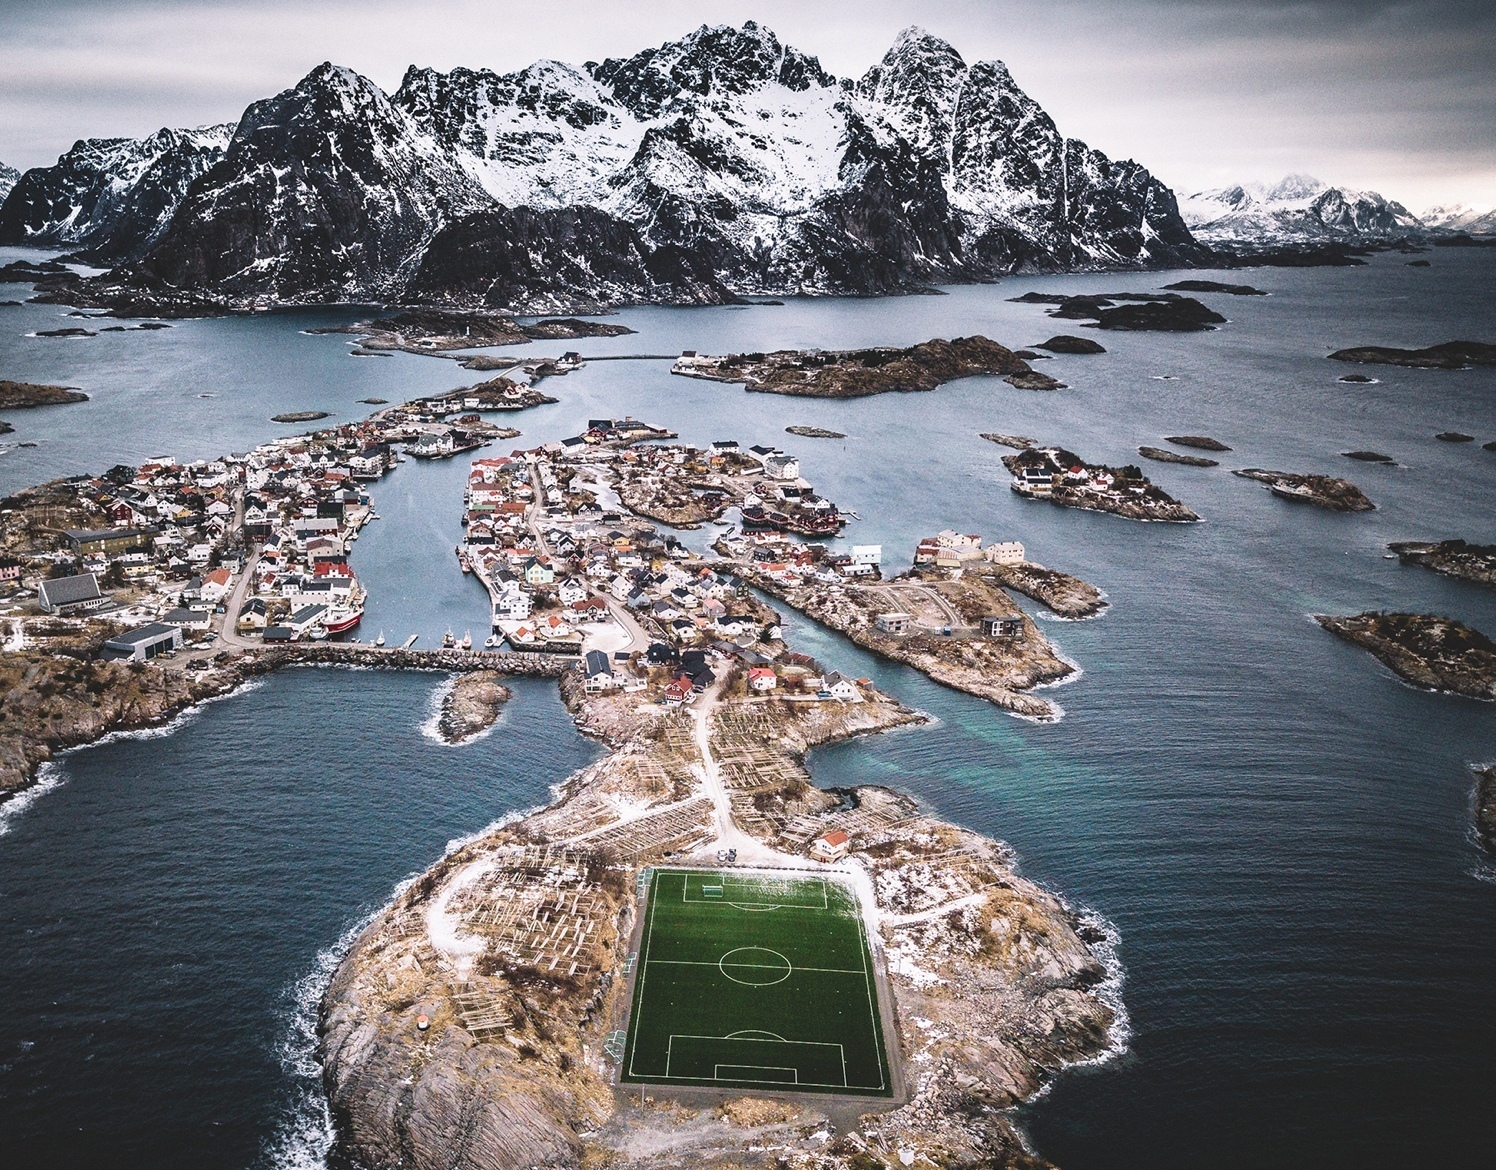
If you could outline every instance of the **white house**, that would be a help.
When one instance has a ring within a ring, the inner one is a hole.
[[[1017,541],[1001,541],[990,544],[984,552],[984,557],[988,563],[997,564],[1017,564],[1025,561],[1025,550],[1023,544]]]
[[[833,698],[843,702],[861,702],[863,697],[854,682],[839,672],[834,671],[825,675],[823,689],[830,693]]]

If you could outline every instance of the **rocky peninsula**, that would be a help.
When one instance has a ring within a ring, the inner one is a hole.
[[[664,672],[636,694],[589,694],[569,675],[562,692],[579,725],[610,743],[611,755],[567,781],[556,804],[456,849],[415,881],[352,945],[323,1000],[320,1024],[324,1078],[339,1133],[338,1157],[369,1167],[551,1168],[782,1165],[861,1170],[900,1150],[948,1164],[1035,1168],[1005,1108],[1031,1097],[1065,1064],[1104,1052],[1115,1013],[1102,991],[1101,934],[1061,901],[1015,875],[1004,847],[927,815],[886,788],[827,793],[814,787],[802,761],[812,746],[919,720],[918,716],[862,682],[860,703],[797,702],[753,697],[740,676],[721,678],[684,711],[657,702]],[[719,849],[734,848],[739,865],[805,868],[807,842],[838,827],[849,833],[853,852],[825,870],[862,890],[868,931],[900,1024],[890,1042],[909,1071],[905,1096],[871,1111],[856,1099],[740,1091],[618,1091],[615,1086],[641,910],[639,874],[660,859],[717,866]]]
[[[1372,653],[1404,680],[1420,689],[1449,692],[1485,700],[1496,700],[1496,644],[1480,632],[1450,618],[1425,614],[1368,612],[1346,617],[1315,615],[1315,620],[1324,628]]]
[[[1029,437],[1003,434],[994,432],[980,433],[981,438],[999,445],[1018,450],[1025,450],[1037,446],[1037,440]]]
[[[915,668],[940,683],[977,696],[1018,715],[1045,722],[1059,716],[1055,705],[1026,692],[1037,686],[1062,681],[1076,669],[1063,660],[1039,628],[1004,593],[995,579],[964,575],[958,579],[928,575],[901,576],[875,584],[833,585],[777,573],[772,564],[732,559],[723,566],[740,579],[874,653]],[[983,618],[1011,618],[1017,625],[1016,636],[997,638],[980,634]],[[914,619],[899,633],[878,622],[881,615],[901,612]],[[1057,584],[1049,592],[1058,599],[1061,591]]]
[[[1356,486],[1345,479],[1317,474],[1290,473],[1257,468],[1246,468],[1232,471],[1234,475],[1263,482],[1274,495],[1289,501],[1307,503],[1326,510],[1348,512],[1373,510],[1375,506]]]
[[[1461,538],[1436,542],[1395,542],[1388,545],[1389,550],[1396,554],[1403,563],[1418,565],[1444,575],[1470,581],[1490,587],[1496,587],[1496,545],[1471,545]]]
[[[716,356],[685,354],[672,367],[673,374],[731,383],[743,383],[747,391],[809,397],[850,398],[893,392],[930,391],[951,380],[979,375],[1000,375],[1033,383],[1025,388],[1046,388],[1055,381],[1038,374],[1014,352],[982,335],[946,340],[937,339],[903,349],[886,347],[841,351],[796,350]]]
[[[1136,520],[1176,522],[1196,522],[1200,516],[1154,484],[1134,465],[1117,468],[1085,463],[1074,453],[1059,447],[1035,447],[1002,458],[1003,464],[1013,473],[1012,490],[1026,498],[1045,500],[1060,506],[1105,512]]]
[[[1452,341],[1419,349],[1372,346],[1355,347],[1339,350],[1329,355],[1331,360],[1368,364],[1394,365],[1415,368],[1454,370],[1496,364],[1496,345],[1471,341]]]
[[[1078,578],[1033,562],[1026,561],[1012,564],[995,564],[984,568],[982,572],[997,584],[1029,597],[1059,616],[1074,620],[1092,617],[1106,609],[1109,604],[1097,588]]]
[[[470,741],[491,728],[504,707],[512,697],[512,693],[501,681],[504,675],[492,670],[481,670],[458,675],[442,695],[436,723],[436,733],[447,744],[462,744]]]
[[[0,409],[22,409],[87,401],[89,396],[78,388],[0,380]]]

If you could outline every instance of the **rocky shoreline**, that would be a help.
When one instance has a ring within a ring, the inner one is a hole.
[[[1487,853],[1496,856],[1496,766],[1487,766],[1474,769],[1477,777],[1475,797],[1475,829],[1478,842]]]
[[[956,639],[934,631],[898,635],[878,628],[877,615],[897,606],[899,597],[882,588],[850,585],[833,590],[821,585],[788,586],[751,563],[735,562],[723,567],[742,580],[880,656],[913,667],[938,682],[986,700],[1017,715],[1040,721],[1051,721],[1060,715],[1056,705],[1025,692],[1069,678],[1077,669],[1060,657],[1041,630],[993,582],[978,576],[959,579],[909,578],[909,587],[938,597],[935,604],[959,617],[961,625],[974,628],[984,616],[1002,616],[1022,621],[1023,637],[1012,641]],[[1054,585],[1045,590],[1060,601],[1061,587]]]
[[[1402,563],[1419,565],[1443,575],[1470,581],[1490,587],[1496,587],[1496,545],[1472,545],[1461,539],[1452,539],[1436,542],[1395,542],[1388,545],[1389,550],[1396,554]]]
[[[1355,485],[1342,478],[1313,474],[1290,473],[1257,468],[1246,468],[1232,471],[1234,475],[1263,482],[1275,496],[1293,502],[1307,503],[1325,510],[1341,512],[1354,512],[1374,510],[1375,506]]]
[[[0,409],[22,409],[87,401],[89,396],[78,388],[0,380]]]
[[[1496,647],[1487,636],[1453,619],[1427,614],[1368,612],[1352,616],[1313,615],[1324,629],[1369,651],[1405,681],[1420,689],[1453,693],[1496,702]]]
[[[512,692],[500,680],[506,676],[496,671],[484,670],[458,675],[443,695],[436,723],[436,731],[440,739],[447,744],[458,745],[469,742],[491,728],[512,696]]]
[[[866,685],[857,705],[753,698],[738,679],[720,680],[693,711],[669,712],[647,696],[588,695],[571,675],[561,690],[579,726],[611,743],[611,755],[568,780],[554,804],[458,848],[417,879],[351,946],[322,1001],[319,1026],[325,1085],[337,1127],[339,1160],[373,1168],[504,1170],[680,1166],[863,1170],[902,1148],[947,1165],[1029,1170],[1047,1165],[1027,1151],[1007,1108],[1035,1095],[1064,1065],[1105,1053],[1117,1011],[1101,989],[1108,976],[1094,930],[1059,899],[1016,876],[1003,846],[922,813],[905,798],[879,787],[829,794],[814,787],[802,761],[813,746],[922,719]],[[746,864],[804,866],[805,833],[856,824],[852,859],[830,869],[866,892],[871,942],[885,965],[898,1029],[889,1039],[910,1071],[905,1098],[869,1111],[857,1100],[740,1091],[622,1091],[615,1087],[619,1035],[629,1006],[629,940],[640,913],[638,875],[664,856],[710,862],[721,843],[733,843]],[[514,908],[561,915],[572,946],[562,967],[512,925]],[[753,769],[736,762],[748,750],[766,753]]]
[[[1026,561],[1015,564],[995,564],[985,568],[984,573],[998,584],[1039,602],[1057,615],[1074,621],[1095,616],[1110,606],[1097,588],[1078,578],[1036,563]]]
[[[1043,500],[1060,506],[1109,513],[1133,520],[1184,523],[1199,522],[1199,515],[1153,483],[1134,465],[1118,468],[1085,463],[1074,453],[1059,447],[1035,447],[1002,457],[1003,465],[1013,473],[1012,489],[1026,498]]]

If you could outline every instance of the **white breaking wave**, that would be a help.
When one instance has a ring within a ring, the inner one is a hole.
[[[9,832],[12,820],[27,810],[43,795],[61,786],[68,777],[61,764],[62,760],[77,752],[125,740],[140,740],[166,737],[186,726],[208,705],[226,700],[259,687],[267,680],[263,675],[248,680],[222,695],[210,696],[184,709],[166,723],[146,728],[113,731],[96,740],[67,749],[59,754],[56,760],[42,765],[38,770],[36,783],[0,805],[0,837]]]
[[[284,996],[289,1001],[284,1034],[276,1050],[282,1067],[294,1086],[294,1096],[286,1114],[265,1146],[258,1163],[274,1170],[326,1170],[336,1139],[336,1128],[322,1083],[317,1029],[320,1005],[341,962],[362,933],[418,880],[424,870],[412,873],[398,883],[384,903],[351,923],[333,944],[317,953],[310,971],[290,985]],[[448,841],[443,858],[492,832],[531,815],[548,806],[541,805],[508,813],[473,833]]]

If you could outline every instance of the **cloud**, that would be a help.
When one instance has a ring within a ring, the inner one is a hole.
[[[1414,4],[1348,0],[824,0],[809,6],[798,0],[658,0],[645,6],[602,0],[539,5],[487,0],[80,0],[8,0],[0,14],[0,159],[22,166],[43,165],[81,136],[141,135],[163,126],[235,120],[249,102],[287,87],[323,59],[346,64],[393,89],[407,64],[516,69],[541,56],[576,62],[626,54],[680,35],[702,23],[759,21],[842,77],[856,76],[880,57],[901,27],[917,22],[951,41],[969,62],[1000,57],[1065,130],[1116,157],[1135,157],[1181,190],[1305,170],[1333,182],[1377,189],[1417,207],[1436,201],[1496,202],[1496,8],[1486,0],[1440,0]]]

